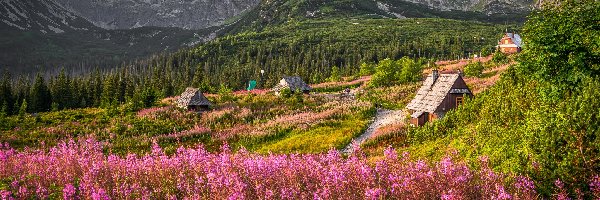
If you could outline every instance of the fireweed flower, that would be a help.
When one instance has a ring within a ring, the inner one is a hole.
[[[600,178],[597,174],[592,180],[590,184],[590,189],[595,197],[596,198],[600,199]]]
[[[395,149],[391,148],[384,149],[384,157],[374,163],[364,156],[355,153],[348,158],[342,157],[338,151],[333,150],[323,154],[257,155],[244,150],[234,152],[225,144],[218,153],[210,153],[200,146],[193,148],[179,147],[173,155],[166,155],[159,145],[153,144],[150,154],[121,156],[104,154],[102,144],[92,139],[75,142],[71,140],[60,144],[46,151],[17,151],[4,146],[0,150],[4,162],[0,162],[0,180],[7,180],[9,184],[8,189],[0,191],[2,199],[23,199],[61,196],[65,199],[167,199],[171,198],[186,199],[449,199],[527,199],[536,196],[534,182],[525,177],[515,177],[515,182],[510,184],[504,182],[508,175],[496,173],[487,167],[477,170],[470,170],[465,163],[457,162],[450,157],[446,157],[439,162],[430,165],[423,161],[410,161],[408,152],[399,157]],[[599,178],[595,177],[590,184],[592,191],[598,192],[600,184]],[[60,190],[50,189],[57,186],[65,186]]]
[[[75,198],[76,190],[74,186],[70,184],[66,184],[63,189],[63,199],[68,200],[73,199]]]

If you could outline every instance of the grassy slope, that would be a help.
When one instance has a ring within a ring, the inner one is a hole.
[[[199,115],[172,107],[169,100],[156,107],[137,111],[128,109],[128,104],[112,109],[92,108],[49,112],[32,115],[1,117],[2,127],[0,138],[0,143],[7,143],[16,148],[51,146],[65,139],[87,137],[91,136],[108,143],[107,151],[120,154],[149,152],[152,142],[157,142],[169,152],[174,152],[178,146],[193,146],[201,144],[210,150],[217,150],[225,142],[236,148],[244,147],[250,150],[263,153],[274,152],[318,153],[327,151],[332,148],[341,148],[350,143],[351,139],[360,134],[367,125],[367,121],[373,116],[371,104],[361,102],[345,102],[327,99],[321,95],[302,96],[294,95],[288,98],[277,97],[270,93],[248,94],[207,95],[215,105],[214,110]]]
[[[598,98],[600,94],[596,89],[598,82],[587,83],[581,86],[576,95],[568,97],[556,104],[543,101],[549,95],[542,90],[550,87],[528,78],[529,75],[519,74],[513,65],[503,74],[496,84],[481,92],[473,99],[466,101],[465,105],[449,113],[442,119],[418,128],[411,128],[398,136],[384,138],[368,147],[379,150],[384,145],[393,145],[411,153],[415,158],[436,161],[447,155],[456,155],[475,167],[482,157],[486,157],[494,170],[507,173],[526,174],[534,179],[539,190],[544,195],[551,195],[554,181],[559,179],[567,183],[567,188],[587,188],[589,179],[597,172],[597,144],[599,138],[595,136],[598,132],[594,125],[589,124],[597,115]],[[408,138],[401,140],[397,138]]]

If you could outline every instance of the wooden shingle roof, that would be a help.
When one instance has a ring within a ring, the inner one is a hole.
[[[407,108],[421,113],[423,112],[434,113],[443,101],[452,88],[457,79],[460,78],[460,74],[440,74],[438,78],[434,83],[433,75],[429,75],[424,82],[422,87],[418,91],[416,95],[412,101],[407,105]]]
[[[178,107],[186,108],[189,106],[210,106],[211,104],[209,100],[200,92],[198,88],[186,88],[186,89],[180,96],[177,100],[176,102]]]
[[[281,82],[272,89],[277,92],[285,88],[289,88],[292,91],[298,91],[296,90],[304,91],[308,91],[313,89],[300,78],[302,77],[296,76],[285,76],[284,78],[279,81]]]

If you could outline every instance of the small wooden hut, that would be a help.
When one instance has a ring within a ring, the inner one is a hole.
[[[210,101],[204,96],[202,92],[200,92],[198,88],[192,88],[190,87],[185,90],[176,101],[176,103],[178,107],[198,112],[205,111],[209,110],[211,105],[212,105]]]
[[[414,126],[421,126],[427,122],[432,121],[438,118],[442,118],[448,111],[455,108],[460,105],[462,105],[464,101],[464,97],[471,97],[473,96],[471,92],[460,74],[439,74],[438,70],[433,70],[432,74],[428,76],[412,101],[406,107],[411,115],[411,124]]]
[[[308,94],[312,89],[309,85],[304,82],[299,76],[285,76],[284,78],[280,80],[279,84],[274,87],[273,90],[277,96],[278,95],[279,95],[281,90],[286,89],[286,88],[291,90],[291,92],[301,91],[303,93]]]

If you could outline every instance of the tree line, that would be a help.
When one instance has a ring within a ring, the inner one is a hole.
[[[92,73],[81,75],[71,75],[63,70],[58,75],[50,76],[40,74],[32,78],[21,77],[16,79],[6,72],[2,77],[0,91],[0,102],[4,114],[15,114],[22,112],[34,113],[55,110],[90,107],[108,107],[130,102],[138,107],[149,106],[155,99],[177,95],[187,87],[198,87],[204,92],[214,93],[224,89],[235,90],[244,89],[249,80],[258,80],[257,88],[271,88],[285,75],[299,75],[308,83],[316,83],[342,76],[361,75],[361,64],[372,65],[388,58],[395,60],[405,57],[418,58],[454,59],[468,56],[472,53],[491,48],[502,32],[501,27],[487,24],[438,19],[414,19],[404,20],[370,19],[353,21],[345,20],[329,20],[296,22],[266,28],[259,32],[249,31],[223,37],[191,49],[183,49],[174,53],[156,55],[148,59],[137,61],[122,67],[108,71],[92,70]],[[419,67],[405,67],[405,73]],[[398,78],[407,76],[398,74]]]

